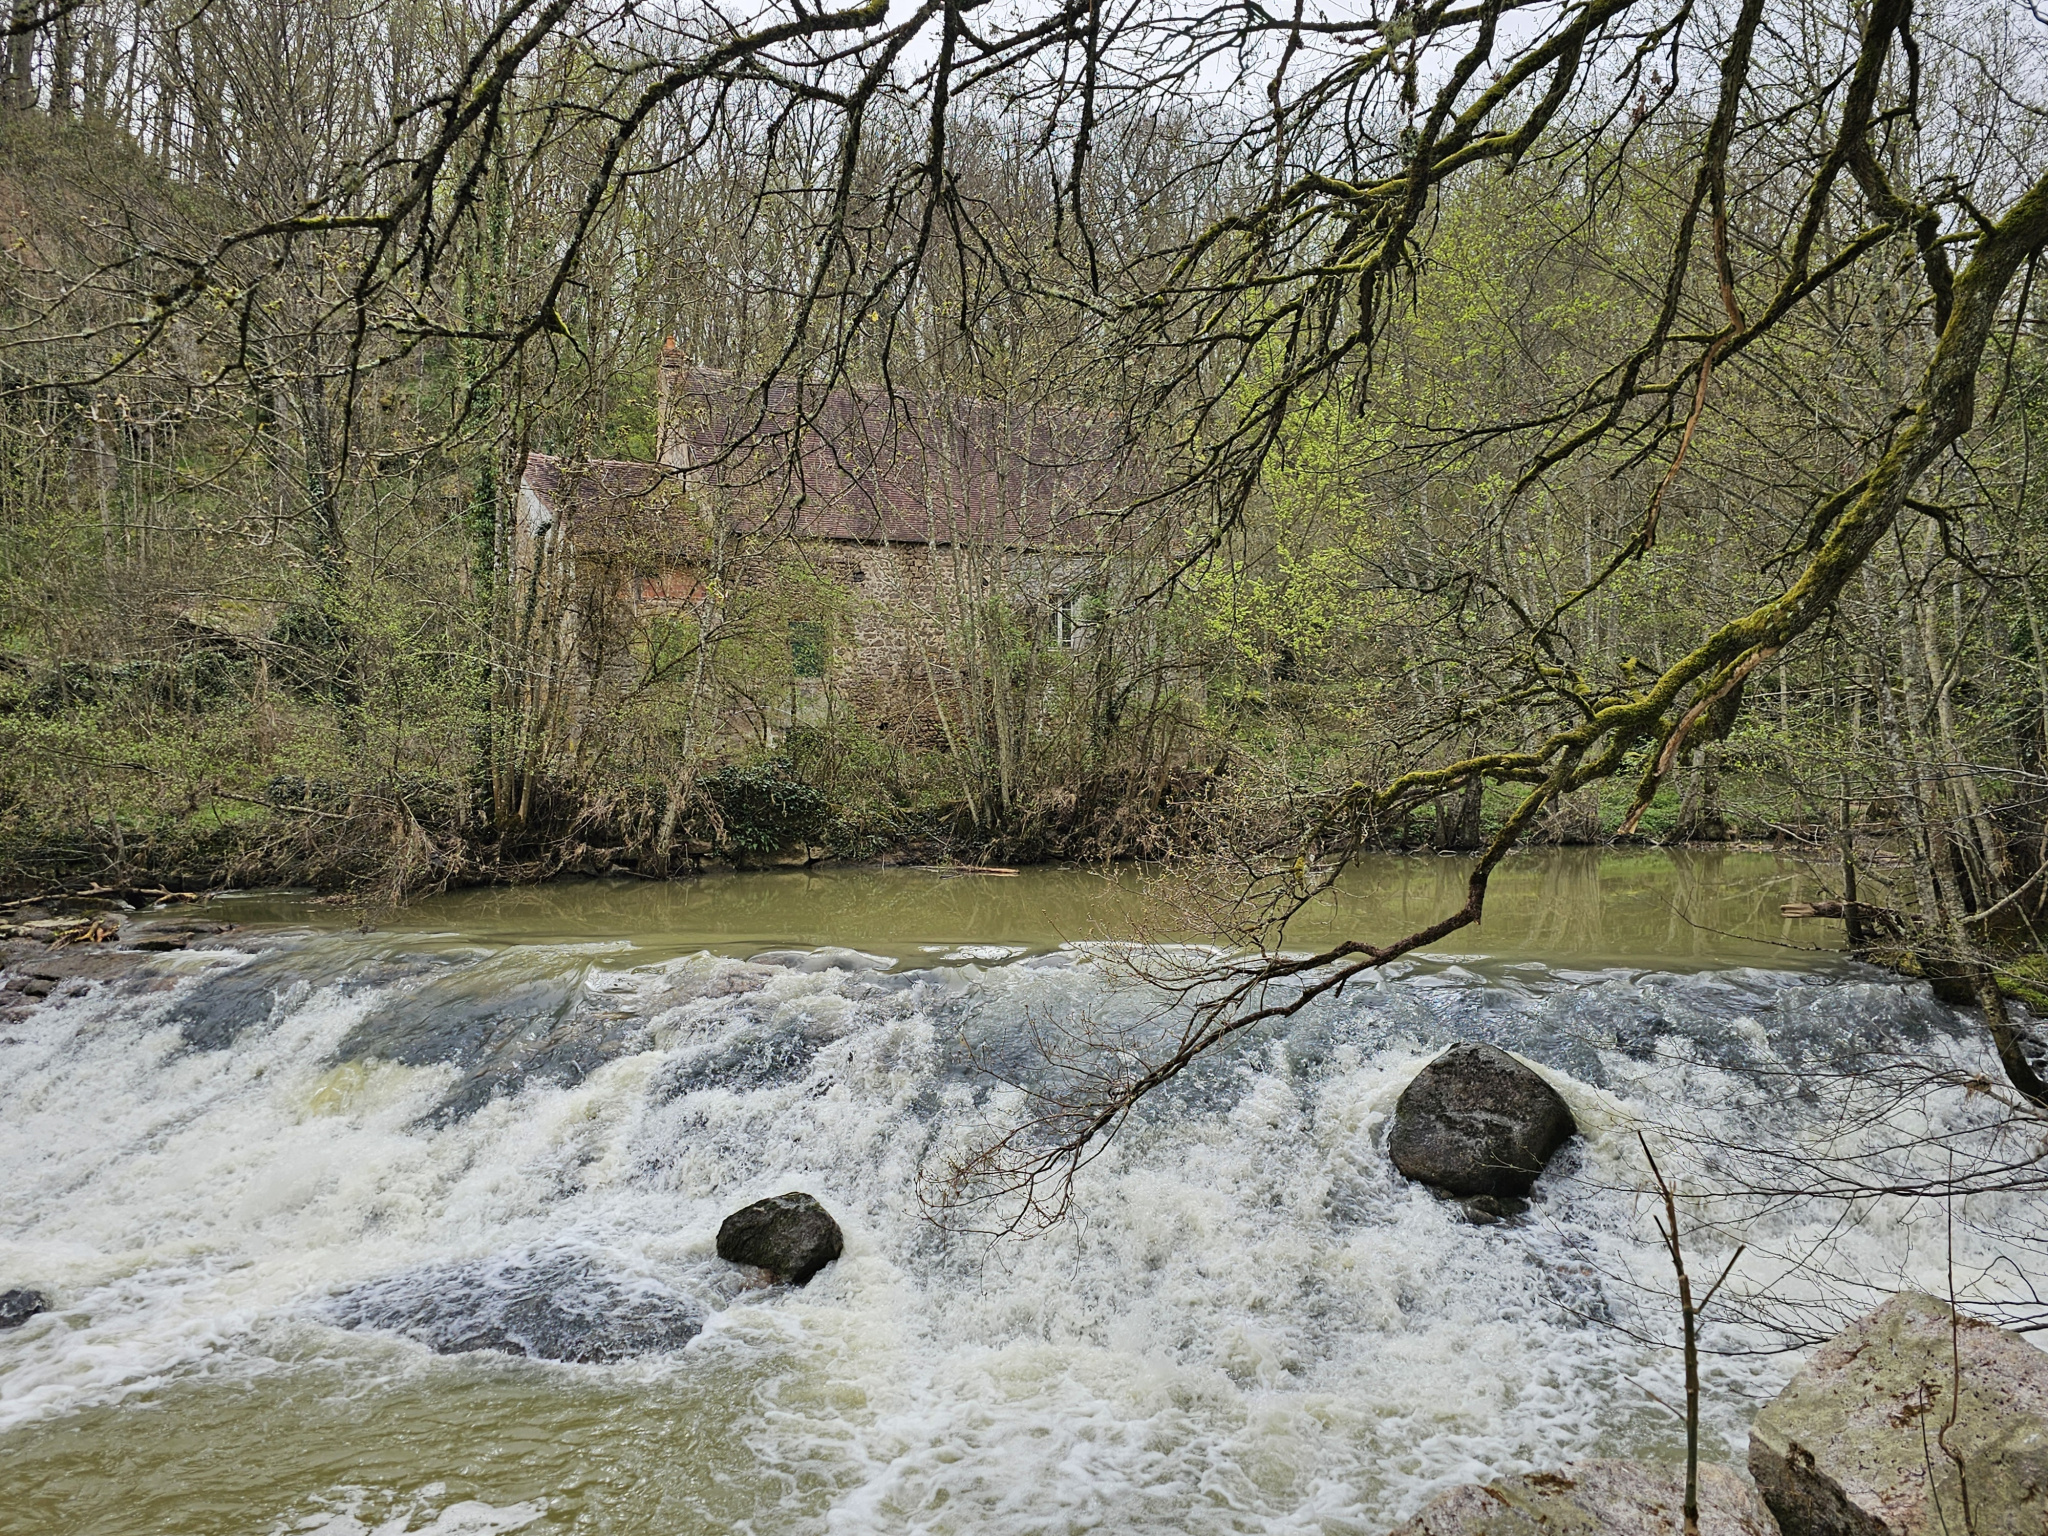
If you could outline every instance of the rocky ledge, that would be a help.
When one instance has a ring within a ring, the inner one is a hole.
[[[1701,1536],[2044,1536],[2048,1531],[2048,1355],[2017,1335],[1963,1316],[1935,1297],[1908,1292],[1894,1297],[1826,1344],[1755,1420],[1748,1448],[1754,1489],[1728,1467],[1709,1463],[1699,1467]],[[1446,1490],[1392,1536],[1683,1536],[1683,1469],[1623,1460],[1598,1460]]]
[[[134,911],[114,900],[67,897],[44,903],[14,905],[0,920],[0,1022],[20,1018],[41,1001],[83,991],[92,983],[148,978],[154,957],[165,952],[205,946],[232,932],[232,925],[199,919],[186,910]]]
[[[1903,1292],[1831,1340],[1757,1417],[1750,1437],[1749,1470],[1786,1536],[2040,1536],[2048,1530],[2048,1355],[2018,1335],[1955,1313],[1945,1301],[1921,1294]]]
[[[736,1294],[759,1287],[763,1276],[733,1269],[723,1283],[700,1273],[682,1289],[651,1276],[616,1273],[592,1254],[566,1251],[521,1251],[411,1269],[354,1285],[328,1298],[321,1309],[327,1321],[347,1329],[401,1335],[443,1355],[483,1351],[570,1363],[600,1365],[682,1348],[702,1331],[710,1311]],[[718,1255],[727,1262],[766,1272],[767,1279],[803,1285],[843,1251],[843,1235],[834,1218],[809,1194],[793,1192],[753,1203],[727,1216],[717,1236]]]
[[[1503,1478],[1489,1484],[1456,1486],[1437,1497],[1391,1536],[1597,1536],[1683,1536],[1684,1470],[1613,1458],[1572,1463],[1559,1470]],[[1700,1468],[1700,1536],[1773,1536],[1774,1526],[1755,1492],[1727,1467],[1709,1464]]]
[[[603,1364],[681,1347],[702,1330],[705,1309],[693,1298],[654,1281],[609,1273],[585,1255],[541,1252],[505,1255],[420,1268],[358,1285],[335,1296],[326,1307],[328,1320],[344,1328],[400,1334],[444,1355],[484,1351],[581,1364]]]

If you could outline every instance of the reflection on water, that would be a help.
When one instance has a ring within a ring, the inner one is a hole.
[[[625,943],[638,961],[704,951],[741,955],[776,946],[844,946],[922,962],[960,946],[1008,946],[1039,953],[1071,941],[1144,935],[1154,939],[1203,937],[1173,930],[1144,870],[1038,867],[1011,876],[957,875],[910,869],[842,868],[766,873],[717,872],[678,882],[595,881],[464,891],[422,901],[385,920],[412,941],[440,930],[451,942],[499,944]],[[1777,907],[1817,894],[1795,861],[1756,851],[1533,849],[1511,857],[1493,876],[1483,923],[1444,942],[1454,953],[1660,968],[1760,964],[1797,967],[1830,957],[1842,938],[1834,924],[1783,920]],[[1317,946],[1348,936],[1382,941],[1424,926],[1463,904],[1469,860],[1454,857],[1371,855],[1359,860],[1333,895],[1303,914],[1289,930],[1290,946]],[[293,899],[258,896],[238,899],[215,909],[237,921],[347,928],[378,921]]]
[[[1839,929],[1781,918],[1779,904],[1812,898],[1812,886],[1798,863],[1767,853],[1696,849],[1611,852],[1592,847],[1531,850],[1510,858],[1491,879],[1484,922],[1444,940],[1444,949],[1504,958],[1677,968],[1744,964],[1794,966],[1814,960],[1817,945],[1830,953],[1840,945]],[[1462,906],[1469,863],[1463,859],[1380,855],[1360,862],[1339,886],[1327,914],[1313,910],[1292,941],[1409,933]]]

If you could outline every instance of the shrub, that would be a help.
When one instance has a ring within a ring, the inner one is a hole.
[[[833,814],[825,794],[794,776],[787,760],[778,758],[747,766],[729,765],[707,776],[702,782],[722,825],[721,842],[729,853],[761,857],[793,845],[822,842]]]

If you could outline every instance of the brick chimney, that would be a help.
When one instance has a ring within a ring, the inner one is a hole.
[[[659,367],[657,409],[656,460],[664,466],[674,468],[686,467],[689,461],[686,422],[681,409],[688,363],[672,334],[663,345]]]

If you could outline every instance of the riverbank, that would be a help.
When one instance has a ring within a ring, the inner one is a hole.
[[[326,774],[226,756],[204,773],[148,770],[149,751],[129,763],[25,753],[8,762],[0,792],[0,901],[85,886],[186,891],[296,886],[388,905],[414,895],[473,886],[529,884],[563,877],[665,879],[709,869],[766,869],[832,864],[1019,866],[1176,858],[1231,842],[1278,846],[1298,840],[1325,808],[1326,798],[1247,758],[1143,771],[1073,764],[1073,774],[995,798],[963,791],[944,753],[899,753],[868,763],[819,741],[808,751],[673,771],[665,783],[622,773],[578,783],[531,782],[514,802],[498,807],[480,784],[429,776],[404,778],[335,763]],[[1626,837],[1633,792],[1621,783],[1592,788],[1527,830],[1529,846],[1815,846],[1837,840],[1774,781],[1721,780],[1713,815],[1685,811],[1678,788],[1663,788]],[[1472,852],[1514,809],[1514,787],[1490,786],[1482,796],[1422,806],[1372,831],[1368,846],[1383,852]],[[1881,818],[1864,830],[1878,845],[1898,828]]]
[[[826,893],[856,889],[866,877],[897,872],[918,882],[966,880],[979,890],[1006,877],[1076,879],[1084,888],[1121,880],[1130,896],[1130,931],[1209,937],[1189,926],[1189,903],[1160,867],[1131,859],[1084,867],[1054,863],[996,866],[943,858],[920,844],[861,861],[833,858],[820,848],[796,849],[768,862],[696,857],[659,877],[599,864],[594,872],[558,869],[545,877],[521,878],[521,870],[407,893],[374,883],[297,885],[292,896],[275,900],[247,888],[210,889],[77,875],[34,892],[15,891],[0,904],[0,942],[88,944],[110,937],[132,916],[159,923],[165,914],[214,913],[216,900],[231,897],[237,910],[301,911],[324,923],[386,923],[408,905],[467,913],[525,907],[569,922],[590,888],[665,890],[672,894],[651,899],[680,933],[695,931],[690,913],[745,887],[749,877],[804,881],[791,905],[836,904]],[[1545,869],[1547,944],[1566,943],[1619,870],[1668,871],[1668,878],[1628,877],[1649,895],[1648,913],[1693,912],[1702,889],[1733,879],[1755,882],[1744,894],[1706,897],[1718,915],[1665,922],[1656,943],[1664,959],[1696,951],[1703,936],[1769,930],[1784,953],[1843,951],[1847,941],[1837,896],[1842,884],[1833,848],[1779,838],[1766,842],[1536,844],[1512,854],[1493,879],[1489,914],[1517,907],[1520,870]],[[1293,924],[1293,943],[1386,935],[1418,926],[1462,905],[1468,854],[1421,849],[1361,856],[1345,890],[1398,889],[1406,893],[1396,908],[1367,911],[1341,891],[1326,906],[1345,921],[1327,924],[1310,915]],[[1862,958],[1910,978],[1929,980],[1946,1001],[1969,1006],[1975,995],[1935,957],[1931,965],[1906,937],[1905,914],[1891,913],[1896,923]],[[2000,991],[2041,1017],[2048,1017],[2048,960],[2024,944],[1997,963]],[[1879,842],[1859,854],[1864,880],[1910,881],[1904,856]],[[842,911],[798,926],[816,936],[851,917]],[[1003,903],[977,901],[984,919]],[[901,904],[890,899],[879,910],[897,914]]]

